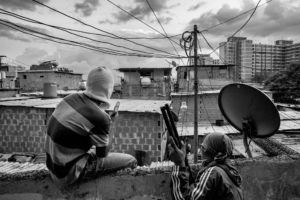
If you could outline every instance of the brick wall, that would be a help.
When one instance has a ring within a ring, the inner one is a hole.
[[[158,81],[156,82],[152,81],[152,83],[148,86],[143,86],[140,84],[129,84],[123,83],[122,86],[122,93],[121,98],[132,99],[145,99],[150,100],[148,99],[157,100],[168,100],[170,99],[171,87],[171,83],[169,82]]]
[[[47,121],[49,117],[53,111],[53,109],[30,108],[24,107],[0,107],[0,133],[1,131],[0,140],[0,152],[6,153],[13,152],[26,152],[43,153],[44,149],[45,136],[46,126]]]
[[[224,119],[218,105],[218,93],[212,93],[210,94],[202,94],[198,95],[198,122],[203,123],[215,123],[216,121],[217,120]],[[172,96],[172,106],[175,113],[179,115],[179,122],[193,122],[194,120],[194,96],[192,95],[187,95],[183,96],[175,95],[177,96]],[[186,112],[185,111],[181,109],[180,110],[181,102],[186,102],[187,108]]]
[[[0,153],[21,152],[44,153],[44,145],[47,125],[46,124],[54,109],[22,107],[10,107],[0,106]],[[112,129],[112,133],[114,137],[112,141],[112,152],[123,152],[135,155],[136,150],[141,150],[146,152],[149,157],[149,160],[156,161],[160,159],[160,151],[162,126],[160,120],[160,115],[156,113],[143,113],[123,112],[119,112],[119,116]]]
[[[161,139],[162,130],[163,130],[160,120],[160,115],[157,113],[139,113],[121,112],[116,122],[112,132],[114,136],[112,142],[112,151],[119,152],[129,153],[130,154],[135,155],[136,150],[140,150],[145,151],[151,161],[160,161]]]

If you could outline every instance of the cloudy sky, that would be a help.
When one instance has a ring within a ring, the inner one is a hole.
[[[190,0],[186,1],[178,0],[72,0],[65,1],[57,0],[36,0],[47,6],[43,6],[32,0],[0,0],[0,55],[8,56],[8,61],[29,66],[47,60],[56,60],[61,67],[68,67],[77,72],[86,74],[93,67],[103,65],[113,68],[130,67],[147,67],[156,66],[167,67],[172,60],[179,64],[186,63],[186,61],[173,58],[177,55],[186,55],[179,45],[179,40],[183,32],[192,31],[193,25],[197,25],[198,30],[207,30],[202,33],[214,48],[241,27],[247,21],[259,0]],[[300,42],[300,21],[299,16],[300,0],[261,0],[259,6],[250,21],[237,35],[252,39],[254,43],[264,43],[273,44],[275,40],[290,39],[297,43]],[[199,36],[200,46],[203,53],[210,53],[211,51],[201,36]],[[172,37],[171,40],[164,38],[165,32]],[[216,54],[211,55],[217,59]]]

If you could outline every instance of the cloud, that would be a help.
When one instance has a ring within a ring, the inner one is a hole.
[[[189,9],[188,7],[188,11],[194,11],[201,7],[202,6],[206,4],[206,2],[199,2],[201,3],[196,3],[198,4],[191,6]]]
[[[6,20],[5,20],[1,21],[0,22],[0,37],[4,37],[9,39],[22,41],[25,42],[29,42],[34,38],[15,29],[19,29],[22,30],[21,28],[15,27],[18,26],[19,26],[39,32],[46,34],[49,33],[46,29],[36,27],[22,24],[18,23],[13,23],[13,22]],[[4,21],[7,21],[7,23],[3,22]],[[15,26],[14,26],[14,24],[17,25]],[[8,25],[3,25],[6,24]],[[34,39],[36,39],[35,37]],[[39,38],[38,40],[40,40]],[[12,28],[13,27],[15,28]]]
[[[151,7],[150,8],[146,0],[135,0],[135,2],[136,6],[132,8],[126,9],[124,9],[136,17],[142,20],[149,16],[149,15],[153,15],[151,9],[152,8],[155,11],[153,12],[159,13],[164,10],[168,8],[167,3],[168,0],[154,0],[148,1]],[[118,12],[120,13],[115,13],[114,16],[118,22],[118,23],[125,22],[130,21],[128,20],[135,19],[126,13],[122,11]],[[166,20],[163,22],[168,22],[171,20]],[[163,18],[159,17],[160,21],[162,19],[163,21]],[[164,18],[167,19],[167,17]]]
[[[278,1],[273,1],[258,8],[249,22],[236,36],[244,36],[256,43],[268,41],[272,43],[276,40],[284,38],[292,38],[300,40],[298,34],[300,31],[300,26],[299,15],[300,3],[296,0],[290,0],[288,3],[284,0],[276,0]],[[244,1],[241,9],[231,7],[225,4],[216,12],[211,11],[204,13],[199,17],[191,20],[187,29],[191,29],[194,24],[197,24],[200,30],[217,25],[250,9],[255,7],[254,1]],[[234,20],[219,26],[209,29],[206,33],[208,40],[213,37],[215,42],[219,41],[219,42],[224,41],[243,25],[249,17],[252,11]],[[214,46],[219,45],[215,43]]]
[[[38,5],[38,4],[32,1],[26,0],[0,0],[0,7],[7,8],[13,10],[27,10],[34,11]],[[48,2],[50,0],[39,0],[39,2],[44,3]]]
[[[0,37],[8,38],[8,39],[21,41],[24,42],[29,42],[30,40],[22,36],[19,36],[13,32],[17,32],[15,30],[10,28],[10,27],[0,24]]]
[[[79,12],[80,13],[85,17],[91,16],[93,12],[97,9],[97,7],[99,4],[99,0],[86,0],[82,3],[76,3],[75,6],[75,12]]]
[[[20,55],[16,57],[16,60],[21,60],[31,65],[32,64],[39,64],[37,63],[44,60],[44,59],[48,54],[46,50],[37,48],[29,47],[24,50],[23,54]]]

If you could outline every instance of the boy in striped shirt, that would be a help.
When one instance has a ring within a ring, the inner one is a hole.
[[[66,186],[75,183],[81,177],[93,177],[97,175],[107,173],[128,167],[135,168],[137,161],[133,156],[122,153],[108,153],[109,137],[110,127],[115,116],[111,116],[104,111],[109,107],[109,99],[113,91],[114,81],[112,72],[107,67],[99,67],[89,72],[87,80],[87,89],[82,93],[78,93],[72,94],[64,98],[58,105],[50,118],[47,129],[46,148],[46,165],[50,172],[52,178],[59,186]]]

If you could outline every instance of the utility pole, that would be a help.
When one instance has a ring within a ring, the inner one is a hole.
[[[198,94],[198,80],[197,57],[197,33],[198,35],[197,25],[194,25],[194,32],[193,30],[194,38],[193,36],[194,40],[194,62],[194,162],[196,165],[198,158],[198,119],[198,102],[197,98]]]

